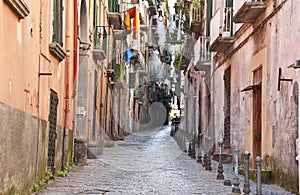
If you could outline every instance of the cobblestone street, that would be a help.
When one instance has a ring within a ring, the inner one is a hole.
[[[205,170],[195,159],[191,159],[187,154],[182,152],[177,145],[176,141],[170,135],[170,126],[165,127],[149,131],[135,133],[126,137],[125,140],[116,142],[114,147],[104,149],[104,154],[97,159],[87,161],[89,166],[79,167],[73,166],[68,177],[61,178],[57,178],[49,183],[46,190],[37,194],[134,194],[206,194],[210,195],[215,194],[231,194],[232,186],[223,186],[223,180],[216,180],[217,172],[217,162],[212,163],[213,170],[210,172]],[[263,194],[291,194],[278,187],[271,185],[263,185]],[[225,178],[233,178],[232,165],[225,165]],[[251,193],[255,195],[255,183],[251,182]],[[241,179],[240,189],[243,190],[243,176]]]

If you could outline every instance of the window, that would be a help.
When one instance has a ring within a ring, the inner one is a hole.
[[[120,8],[121,0],[110,0],[109,2],[108,0],[109,12],[119,12],[120,10]]]
[[[52,26],[51,33],[51,42],[55,42],[59,44],[61,46],[63,46],[63,0],[52,0],[52,21],[51,21],[52,23],[51,28]]]
[[[50,27],[50,39],[49,50],[52,54],[55,57],[60,61],[61,61],[66,57],[66,53],[63,48],[63,21],[64,23],[63,16],[63,0],[52,0],[50,4],[50,10],[52,10],[50,17],[51,24]]]

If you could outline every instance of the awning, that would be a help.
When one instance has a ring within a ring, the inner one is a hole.
[[[253,90],[260,89],[262,85],[261,83],[258,84],[250,85],[240,91],[243,92]]]

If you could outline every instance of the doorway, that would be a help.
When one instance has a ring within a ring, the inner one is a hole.
[[[252,139],[253,141],[252,146],[253,144],[253,150],[252,152],[253,156],[252,161],[253,159],[253,167],[255,167],[254,159],[258,156],[259,156],[261,157],[262,135],[262,94],[261,86],[262,80],[262,69],[260,66],[260,68],[254,71],[253,74],[253,84],[258,87],[253,88],[253,114],[252,112],[253,118],[252,135],[253,135]]]
[[[48,152],[48,162],[47,164],[53,174],[55,173],[55,155],[56,147],[55,145],[57,137],[56,127],[57,123],[57,111],[58,99],[58,95],[54,90],[50,89],[50,107],[48,119],[49,123],[49,133]]]

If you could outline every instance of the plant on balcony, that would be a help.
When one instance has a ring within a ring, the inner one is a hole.
[[[178,52],[175,56],[173,64],[176,69],[180,70],[182,66],[183,63],[182,62],[181,54],[179,53]]]
[[[193,0],[192,4],[194,4],[192,6],[194,10],[201,11],[202,10],[204,5],[204,1],[202,0]]]
[[[144,18],[140,16],[139,18],[140,20],[140,25],[145,25],[146,24]]]
[[[115,64],[114,70],[115,72],[115,76],[114,74],[113,80],[118,82],[122,82],[122,65],[120,64]]]
[[[185,20],[183,22],[183,30],[185,33],[189,32],[190,28],[190,11],[186,9],[185,9],[183,13],[185,16]]]

